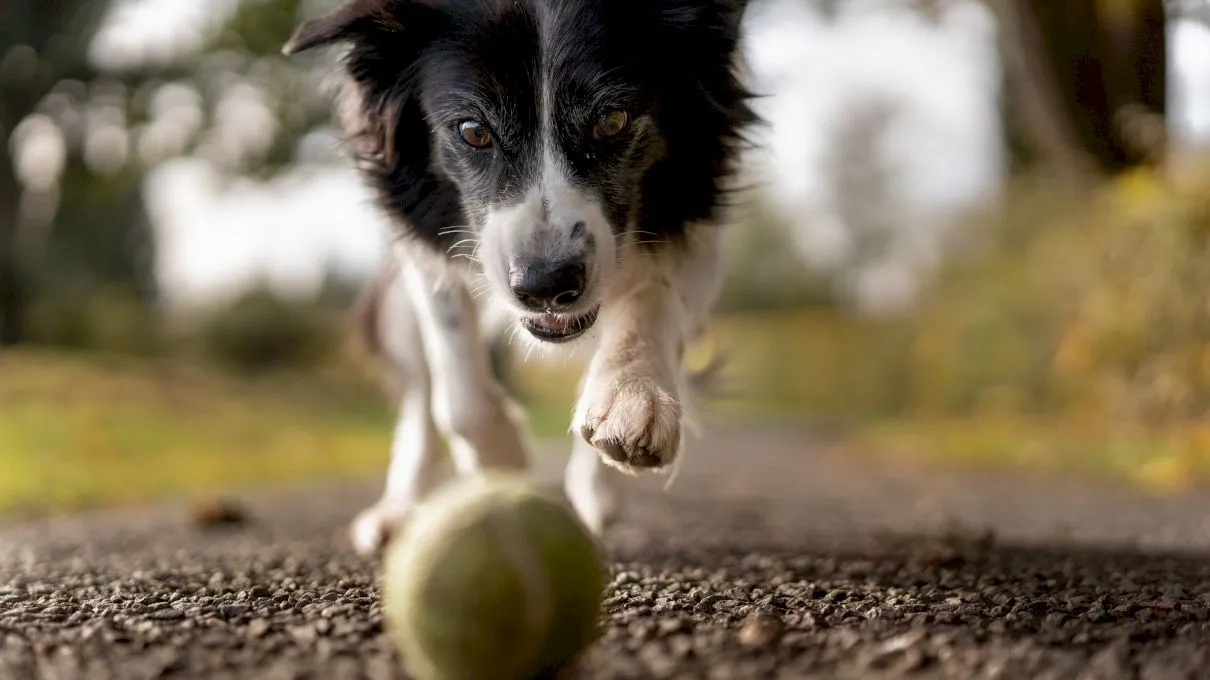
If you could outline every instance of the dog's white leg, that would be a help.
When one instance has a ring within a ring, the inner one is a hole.
[[[644,469],[664,468],[676,460],[682,442],[682,360],[687,345],[699,331],[721,287],[721,261],[717,229],[711,225],[698,225],[678,251],[642,259],[630,258],[634,264],[616,298],[609,299],[602,313],[600,343],[588,369],[573,420],[573,429],[586,441],[602,453],[604,462],[630,475]]]
[[[429,413],[429,394],[426,386],[409,388],[402,398],[397,423],[394,431],[385,491],[377,503],[364,511],[353,521],[352,540],[355,548],[360,554],[369,555],[380,549],[405,519],[412,508],[440,479],[442,456],[440,440]]]
[[[508,404],[503,388],[493,376],[488,349],[480,330],[478,310],[464,280],[443,260],[422,253],[403,258],[403,273],[416,310],[431,383],[431,404],[433,419],[448,441],[456,470],[460,474],[476,474],[486,469],[523,470],[527,465],[526,447],[521,425]]]
[[[389,283],[380,300],[374,329],[381,341],[381,352],[401,391],[397,422],[394,430],[385,491],[377,503],[359,514],[351,526],[351,538],[356,551],[367,556],[378,551],[406,518],[413,505],[439,480],[443,459],[441,443],[430,412],[430,380],[415,310],[403,281],[397,274]]]
[[[585,525],[596,535],[600,535],[615,515],[617,509],[616,490],[611,476],[618,474],[606,468],[597,449],[577,435],[573,441],[572,451],[564,476],[564,490],[570,502]]]

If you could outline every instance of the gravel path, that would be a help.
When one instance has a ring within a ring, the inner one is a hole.
[[[962,476],[840,459],[796,429],[718,431],[695,446],[674,488],[664,493],[655,478],[629,485],[623,522],[608,536],[616,568],[606,607],[608,627],[578,676],[587,679],[658,678],[1210,678],[1210,498],[1192,495],[1152,499],[1121,490],[1043,479]],[[248,522],[207,528],[194,523],[183,503],[0,526],[0,679],[252,678],[381,679],[402,677],[380,623],[374,565],[352,556],[343,533],[348,518],[377,493],[375,482],[241,494]]]

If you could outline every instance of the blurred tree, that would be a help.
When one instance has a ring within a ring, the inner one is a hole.
[[[154,297],[152,230],[142,195],[143,177],[156,165],[183,154],[198,157],[226,175],[266,177],[296,163],[300,154],[321,162],[329,159],[325,145],[306,144],[329,120],[329,106],[312,72],[286,64],[279,50],[291,33],[304,0],[245,0],[211,3],[217,20],[203,28],[198,48],[181,50],[169,59],[132,59],[117,65],[97,63],[94,40],[121,5],[110,0],[4,0],[0,2],[0,140],[6,152],[0,153],[0,345],[16,344],[25,338],[31,298],[57,297],[71,299],[114,283],[150,304]],[[306,11],[323,11],[322,0]]]
[[[24,334],[25,294],[25,274],[19,252],[22,197],[24,193],[14,163],[10,140],[17,128],[61,79],[87,79],[86,42],[78,36],[91,34],[106,3],[89,0],[47,2],[36,0],[8,0],[0,6],[0,139],[4,143],[5,153],[0,153],[0,346],[20,342]]]
[[[15,344],[23,337],[23,295],[18,267],[20,263],[16,253],[17,239],[16,207],[18,203],[20,191],[12,165],[5,153],[0,157],[0,188],[0,346]],[[5,123],[0,120],[0,140],[7,140]],[[0,111],[0,119],[4,116]],[[0,96],[4,96],[1,89]]]
[[[1065,173],[1114,172],[1161,159],[1165,143],[1163,119],[1166,113],[1167,46],[1165,0],[991,0],[1001,19],[1005,63],[1024,130],[1038,159]]]

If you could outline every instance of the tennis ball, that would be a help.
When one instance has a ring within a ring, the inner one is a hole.
[[[562,495],[512,473],[460,478],[434,491],[417,509],[401,533],[387,546],[381,595],[387,630],[402,654],[404,667],[415,680],[526,680],[539,677],[553,677],[573,667],[581,652],[597,638],[606,570],[596,543]]]

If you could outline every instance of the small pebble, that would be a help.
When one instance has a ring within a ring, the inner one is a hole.
[[[762,647],[776,644],[781,638],[785,631],[785,625],[779,617],[766,612],[757,612],[750,615],[744,620],[738,635],[740,643],[749,647]]]

